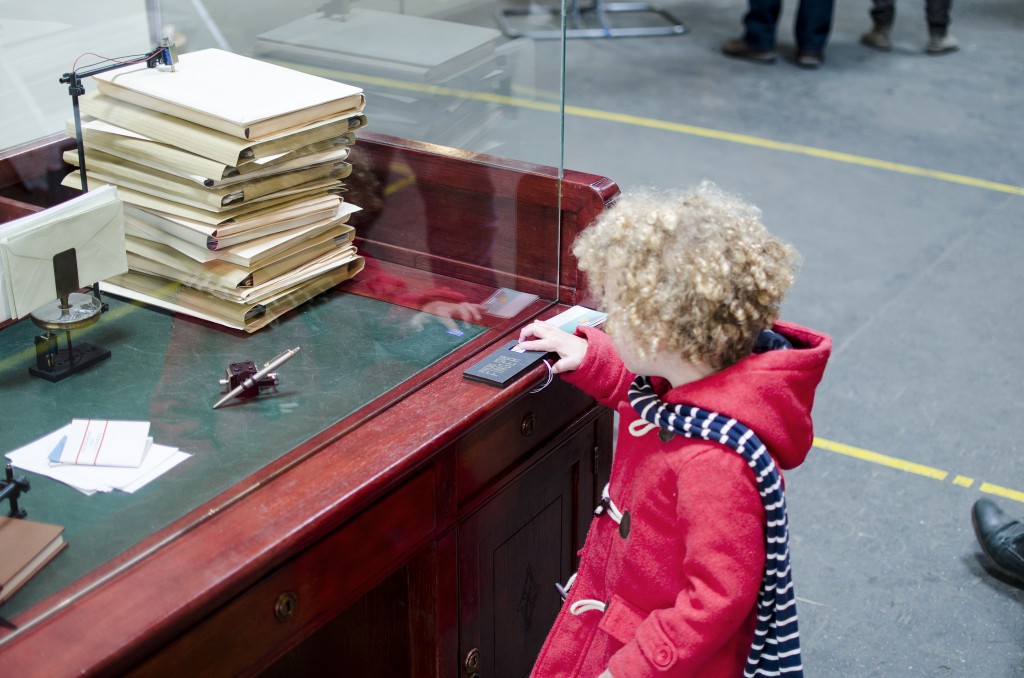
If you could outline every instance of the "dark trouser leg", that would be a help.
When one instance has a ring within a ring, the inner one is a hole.
[[[830,32],[834,9],[835,0],[801,0],[799,6],[795,23],[795,34],[798,50],[803,51],[822,52]]]
[[[751,47],[758,51],[767,51],[775,49],[777,21],[781,10],[781,0],[749,0],[748,11],[744,17],[745,34],[744,38]]]
[[[895,0],[873,0],[872,8],[870,14],[872,20],[876,26],[890,26],[893,24],[896,12],[895,5]]]
[[[926,0],[926,18],[930,31],[944,34],[951,21],[950,14],[952,0]]]

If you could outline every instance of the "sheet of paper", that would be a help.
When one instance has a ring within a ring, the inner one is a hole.
[[[162,445],[150,444],[148,452],[138,468],[92,466],[52,465],[49,460],[50,453],[66,433],[63,427],[5,455],[16,468],[46,476],[66,484],[88,495],[98,492],[108,492],[118,489],[128,492],[133,492],[192,455],[180,451],[176,448]]]
[[[150,422],[109,420],[75,419],[63,429],[63,436],[51,451],[49,459],[51,463],[68,465],[128,467],[136,468],[142,463],[147,451]]]
[[[147,457],[156,455],[151,469],[149,463],[138,469],[143,473],[130,483],[116,488],[132,494],[142,487],[187,459],[193,455],[171,447],[154,445]],[[164,460],[156,463],[156,459]]]

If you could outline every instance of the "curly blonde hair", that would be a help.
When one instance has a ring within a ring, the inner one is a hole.
[[[660,350],[674,351],[691,361],[704,363],[718,371],[749,355],[759,333],[778,319],[781,301],[794,278],[798,255],[794,249],[771,235],[761,222],[759,209],[738,197],[724,192],[707,180],[686,191],[660,192],[646,189],[625,193],[579,236],[572,247],[580,268],[588,273],[590,289],[607,315],[606,327],[609,333],[623,335],[640,355],[647,357]]]

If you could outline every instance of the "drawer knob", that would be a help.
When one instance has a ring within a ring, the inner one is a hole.
[[[296,611],[298,600],[298,595],[293,592],[289,591],[280,594],[277,599],[274,606],[274,616],[279,622],[283,622],[290,618]]]
[[[534,412],[528,412],[523,418],[521,425],[521,434],[524,436],[529,436],[533,434],[536,428],[536,418]]]
[[[464,662],[464,666],[468,674],[476,675],[479,668],[480,657],[480,653],[477,648],[473,648],[468,652]]]

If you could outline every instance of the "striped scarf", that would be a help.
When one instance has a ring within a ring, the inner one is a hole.
[[[648,378],[638,376],[629,389],[629,401],[642,419],[661,428],[663,433],[671,432],[690,437],[716,441],[728,446],[741,455],[754,472],[767,518],[766,563],[757,604],[757,621],[754,640],[748,656],[744,676],[750,678],[757,676],[803,675],[795,599],[789,558],[787,516],[781,478],[771,456],[752,430],[733,419],[692,406],[664,404],[656,395]]]

